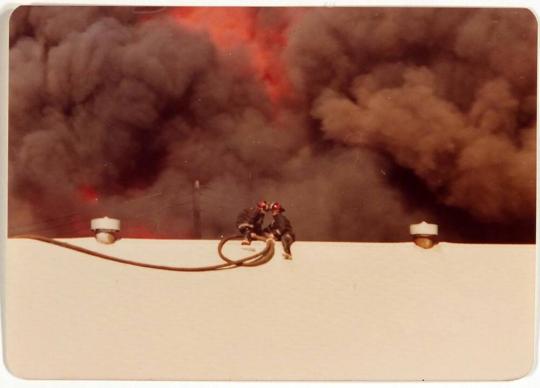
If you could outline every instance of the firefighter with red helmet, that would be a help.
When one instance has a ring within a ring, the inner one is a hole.
[[[295,235],[293,231],[292,226],[288,218],[283,215],[284,209],[279,202],[274,202],[269,207],[274,221],[265,229],[266,233],[271,235],[277,240],[282,242],[284,252],[283,255],[285,259],[292,260],[291,246],[295,239]]]
[[[245,209],[238,215],[236,224],[238,229],[244,238],[241,244],[244,245],[250,245],[254,234],[257,235],[262,235],[263,231],[263,225],[265,214],[269,207],[268,203],[265,201],[259,201],[255,207]]]

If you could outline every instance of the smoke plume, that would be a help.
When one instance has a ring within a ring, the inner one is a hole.
[[[534,242],[536,139],[536,22],[530,11],[513,9],[237,8],[169,8],[147,13],[132,7],[30,7],[19,7],[11,18],[10,43],[9,159],[9,234],[35,232],[55,236],[86,235],[90,218],[106,215],[123,219],[125,236],[183,238],[193,236],[192,209],[193,196],[200,198],[204,238],[233,233],[236,213],[262,198],[282,202],[300,240],[398,241],[407,238],[407,225],[424,219],[440,224],[443,237],[456,241]],[[200,181],[200,191],[194,194],[194,181]]]

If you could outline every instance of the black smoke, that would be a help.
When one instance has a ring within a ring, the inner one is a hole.
[[[9,235],[33,232],[56,236],[85,235],[89,218],[105,215],[121,218],[127,228],[125,236],[192,237],[192,198],[194,181],[199,179],[204,238],[213,238],[233,232],[236,212],[262,198],[282,201],[301,240],[396,241],[407,239],[408,224],[424,219],[440,224],[443,238],[454,241],[534,242],[536,151],[536,22],[530,11],[511,9],[302,9],[290,16],[290,9],[252,8],[254,39],[269,37],[268,30],[276,27],[286,40],[282,48],[272,46],[272,60],[283,65],[284,77],[291,81],[291,94],[277,102],[271,99],[262,78],[254,71],[249,47],[220,48],[207,31],[189,28],[167,11],[143,18],[130,7],[32,7],[17,8],[11,20],[10,45],[9,158]]]

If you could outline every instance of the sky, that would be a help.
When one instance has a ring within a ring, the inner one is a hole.
[[[409,224],[424,220],[439,224],[441,239],[458,242],[534,242],[536,179],[536,22],[529,10],[513,9],[345,8],[46,7],[19,7],[10,20],[9,173],[8,227],[10,236],[32,233],[55,237],[88,236],[89,219],[106,215],[122,219],[124,237],[165,238],[191,238],[197,234],[193,227],[193,202],[200,202],[203,239],[234,234],[236,213],[262,199],[282,202],[300,240],[360,241],[407,241]]]

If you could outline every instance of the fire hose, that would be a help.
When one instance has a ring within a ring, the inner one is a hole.
[[[238,259],[232,259],[226,256],[223,252],[223,247],[230,241],[242,238],[242,236],[231,236],[222,239],[218,245],[218,252],[219,256],[225,263],[215,265],[198,267],[182,267],[151,264],[140,261],[129,260],[105,254],[73,244],[42,236],[36,235],[21,235],[14,238],[35,240],[55,245],[64,248],[69,249],[89,255],[102,259],[128,265],[161,270],[181,272],[200,272],[230,269],[240,267],[253,267],[265,264],[271,260],[274,254],[274,240],[257,236],[253,238],[266,243],[264,249],[252,255]]]

